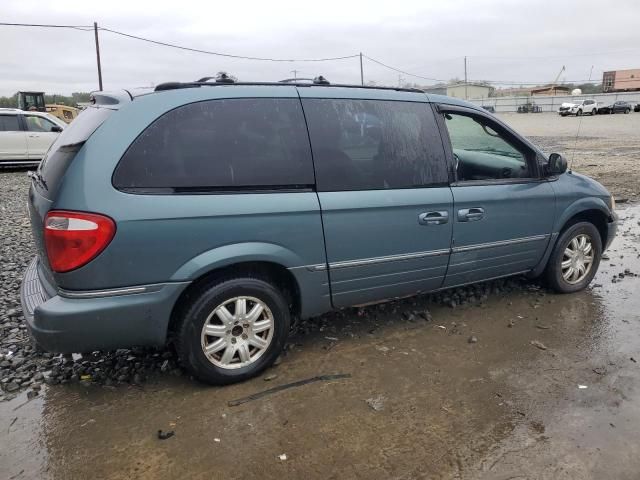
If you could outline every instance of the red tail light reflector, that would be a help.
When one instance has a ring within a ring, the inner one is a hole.
[[[44,226],[44,238],[49,264],[54,271],[60,273],[71,271],[85,265],[101,253],[113,239],[116,229],[115,222],[110,218],[100,214],[54,210],[47,213]]]

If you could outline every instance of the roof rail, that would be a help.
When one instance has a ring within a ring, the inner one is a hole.
[[[311,83],[302,79],[296,79],[299,81],[289,81],[291,80],[276,82],[207,82],[168,82],[157,85],[154,90],[159,91],[171,90],[187,88],[226,86],[284,86],[307,87],[342,88],[400,91],[418,93],[425,93],[423,90],[415,88],[389,87],[356,85],[350,84],[330,84],[325,78],[323,83],[317,76],[315,81]]]

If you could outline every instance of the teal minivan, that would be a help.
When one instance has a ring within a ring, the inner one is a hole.
[[[285,344],[292,317],[313,317],[334,309],[377,302],[513,275],[543,276],[556,291],[567,293],[585,289],[596,273],[601,256],[616,233],[613,197],[596,181],[568,170],[562,155],[543,156],[540,150],[486,110],[453,98],[426,94],[420,90],[329,85],[324,79],[311,83],[234,83],[204,80],[191,83],[168,83],[136,96],[129,92],[94,94],[92,103],[59,137],[30,179],[29,210],[38,255],[26,270],[22,287],[23,308],[30,331],[42,348],[55,352],[81,352],[174,342],[183,366],[202,381],[222,385],[255,376],[274,361]]]

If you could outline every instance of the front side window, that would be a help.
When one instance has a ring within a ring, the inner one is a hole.
[[[532,176],[527,160],[526,151],[521,147],[514,146],[512,142],[508,141],[506,135],[493,128],[491,123],[484,117],[454,113],[445,113],[444,116],[452,147],[458,181],[472,181],[528,178]]]
[[[11,131],[20,131],[20,129],[17,115],[0,115],[0,131],[10,132]]]
[[[57,127],[54,123],[45,118],[39,116],[33,115],[25,115],[25,119],[28,131],[33,132],[51,132],[53,127]]]
[[[316,171],[317,188],[321,191],[363,190],[413,188],[444,184],[448,182],[447,171],[441,140],[433,112],[429,104],[396,101],[324,99],[303,99],[303,105],[309,130]]]
[[[239,187],[289,187],[308,186],[314,184],[313,167],[303,113],[298,99],[249,98],[213,100],[185,105],[166,113],[150,125],[131,145],[116,168],[113,179],[116,188],[168,188],[205,189],[209,188],[232,189]]]

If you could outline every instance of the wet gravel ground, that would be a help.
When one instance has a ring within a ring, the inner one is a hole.
[[[640,157],[640,114],[635,112],[627,115],[623,114],[574,117],[562,117],[553,113],[531,114],[498,114],[500,118],[541,148],[546,153],[558,152],[565,156],[572,168],[599,181],[608,188],[620,204],[640,201],[640,172],[636,166]]]
[[[37,351],[33,346],[22,315],[19,292],[22,275],[34,253],[29,223],[26,212],[26,198],[29,182],[24,171],[0,171],[0,224],[3,230],[0,242],[0,262],[2,266],[0,286],[0,401],[12,399],[23,390],[27,389],[31,398],[37,396],[44,382],[49,385],[74,383],[97,384],[108,386],[119,384],[141,384],[157,374],[183,375],[183,370],[179,366],[174,351],[170,346],[165,349],[145,348],[123,349],[112,352],[95,352],[89,355],[56,355]],[[289,349],[293,346],[296,336],[310,333],[314,331],[336,332],[336,319],[352,316],[369,317],[387,313],[401,315],[407,322],[427,322],[432,319],[428,309],[416,309],[416,299],[405,299],[398,301],[366,308],[348,309],[304,322],[294,322]],[[537,285],[530,284],[521,278],[515,278],[470,286],[431,295],[428,299],[429,305],[445,305],[451,308],[467,304],[482,304],[491,295],[502,294],[521,289],[540,289]]]

